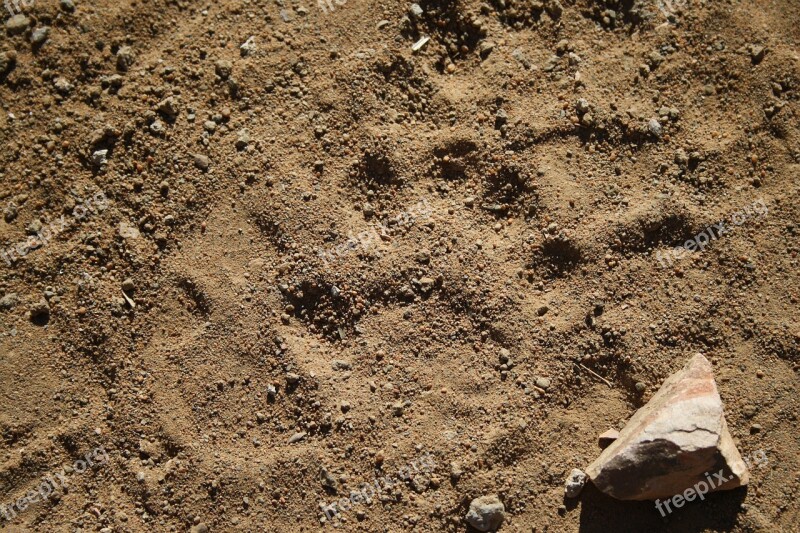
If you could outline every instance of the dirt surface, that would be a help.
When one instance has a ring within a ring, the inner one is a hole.
[[[169,1],[8,0],[0,37],[0,501],[0,528],[10,531],[469,531],[465,517],[472,499],[496,493],[506,509],[502,531],[800,531],[798,225],[800,221],[800,1],[560,0],[422,0],[418,10],[405,2]],[[662,518],[651,502],[615,502],[588,485],[577,501],[564,499],[564,479],[599,455],[598,434],[621,426],[697,351],[712,359],[732,434],[743,456],[768,458],[752,467],[750,487],[710,495]],[[334,517],[320,509],[386,476],[404,479]],[[53,494],[34,496],[54,472]]]

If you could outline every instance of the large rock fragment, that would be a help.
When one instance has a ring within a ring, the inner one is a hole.
[[[711,491],[731,489],[748,483],[749,473],[729,433],[724,416],[722,403],[715,383],[711,364],[702,354],[696,354],[684,368],[667,379],[660,389],[646,405],[636,412],[619,436],[587,469],[587,475],[602,492],[620,500],[647,500],[672,497],[702,481],[712,480]]]

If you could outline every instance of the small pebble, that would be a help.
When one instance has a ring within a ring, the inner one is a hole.
[[[581,470],[576,468],[572,470],[565,483],[565,494],[567,498],[576,498],[582,492],[588,476]]]
[[[194,157],[194,163],[197,168],[203,171],[207,171],[210,165],[210,161],[208,157],[204,155],[200,154],[196,154]]]
[[[663,128],[659,121],[653,118],[648,121],[648,131],[654,136],[660,138],[663,132]]]
[[[17,293],[9,293],[0,298],[0,310],[5,310],[5,311],[13,309],[19,302],[19,298]]]
[[[29,18],[23,14],[16,14],[8,19],[5,25],[8,35],[12,36],[21,34],[25,32],[28,28],[31,22]]]
[[[504,520],[505,509],[503,504],[495,494],[474,499],[470,504],[469,510],[466,516],[466,520],[472,527],[481,532],[485,532],[497,530],[502,524]]]
[[[41,46],[47,39],[49,35],[50,28],[46,26],[35,29],[31,34],[31,43],[36,47]]]

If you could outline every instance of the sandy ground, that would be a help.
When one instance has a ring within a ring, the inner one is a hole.
[[[798,225],[800,221],[800,1],[562,0],[421,1],[418,10],[403,2],[120,0],[8,0],[0,40],[0,506],[6,531],[468,531],[464,516],[473,497],[497,493],[506,509],[503,531],[800,531]],[[651,502],[617,502],[588,486],[578,500],[564,500],[564,478],[599,455],[597,435],[624,422],[697,351],[712,359],[732,434],[744,457],[762,456],[749,487],[712,495],[662,518]],[[373,498],[331,518],[320,510],[362,486],[390,479]]]

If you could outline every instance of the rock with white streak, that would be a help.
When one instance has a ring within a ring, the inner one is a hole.
[[[671,497],[720,472],[725,481],[718,480],[712,490],[725,490],[747,485],[749,473],[729,433],[710,362],[702,354],[696,354],[684,368],[667,379],[660,389],[646,405],[636,412],[615,441],[587,468],[586,472],[597,488],[608,495],[621,500],[648,500]]]

